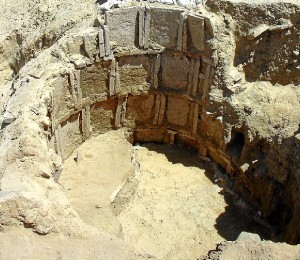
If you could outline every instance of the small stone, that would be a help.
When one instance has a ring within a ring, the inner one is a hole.
[[[3,119],[2,123],[5,124],[10,124],[16,120],[16,119],[11,113],[7,113],[5,112],[3,116]]]
[[[79,151],[77,149],[76,158],[75,159],[76,163],[80,163],[83,159],[83,158]]]
[[[244,232],[241,232],[237,239],[237,241],[258,241],[258,242],[262,240],[260,239],[259,235],[251,233],[249,233],[242,231]]]
[[[41,173],[41,177],[48,179],[52,176],[51,173],[44,171]]]
[[[48,210],[44,208],[42,208],[39,210],[39,214],[43,217],[46,217],[48,214]]]
[[[41,122],[44,127],[48,128],[49,127],[51,123],[49,117],[42,117],[42,118]]]
[[[246,172],[248,170],[249,166],[249,165],[250,164],[247,163],[243,164],[240,168],[244,171],[242,172]]]
[[[223,121],[223,117],[221,116],[217,117],[216,119],[222,123]]]
[[[299,145],[300,143],[300,133],[299,133],[295,135],[296,141]]]
[[[34,227],[34,232],[40,235],[46,235],[50,233],[51,231],[51,227],[45,227],[41,225],[38,225]]]

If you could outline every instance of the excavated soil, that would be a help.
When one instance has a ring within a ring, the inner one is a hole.
[[[111,131],[88,140],[75,151],[65,162],[65,168],[61,175],[59,182],[72,205],[84,221],[102,231],[118,236],[145,254],[151,255],[161,259],[194,259],[204,254],[217,243],[225,239],[235,240],[242,231],[258,231],[262,228],[245,214],[232,205],[222,194],[222,188],[215,184],[213,179],[214,173],[210,162],[201,161],[194,151],[182,146],[154,144],[136,145],[132,147],[127,141],[122,130]]]

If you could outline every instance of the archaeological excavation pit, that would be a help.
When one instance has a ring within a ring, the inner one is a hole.
[[[43,245],[49,240],[59,248],[63,243],[54,242],[58,233],[61,240],[77,246],[82,255],[89,253],[86,259],[94,259],[103,253],[107,259],[118,259],[125,254],[125,259],[193,259],[225,250],[222,241],[236,241],[229,245],[247,244],[252,255],[251,243],[281,245],[273,242],[300,243],[300,188],[300,142],[299,33],[300,15],[299,6],[292,4],[253,5],[247,1],[208,1],[190,6],[170,5],[146,2],[112,3],[108,1],[93,13],[85,15],[78,24],[65,24],[63,28],[71,31],[64,33],[50,27],[48,36],[44,35],[31,45],[15,31],[17,45],[27,44],[8,65],[15,77],[5,83],[0,99],[2,103],[0,156],[3,164],[0,168],[0,226],[4,231],[23,226],[32,230],[43,237],[36,240]],[[71,250],[65,252],[60,248],[60,255],[76,257]],[[5,241],[0,249],[11,254]],[[291,247],[290,253],[300,251],[299,246]],[[26,247],[26,239],[21,240],[20,247]],[[60,16],[53,15],[51,19],[55,22]],[[254,9],[256,19],[250,15]],[[228,255],[226,259],[239,259]],[[292,259],[288,254],[282,259]],[[244,232],[256,233],[247,236]]]

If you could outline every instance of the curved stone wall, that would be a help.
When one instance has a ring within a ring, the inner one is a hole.
[[[201,147],[201,153],[205,154],[201,131],[201,116],[213,78],[214,68],[217,62],[213,55],[213,50],[206,44],[212,37],[212,26],[209,19],[199,14],[189,13],[179,8],[174,9],[155,7],[134,6],[128,8],[111,10],[107,12],[97,28],[77,37],[67,44],[68,55],[74,59],[75,70],[55,79],[52,83],[53,91],[51,116],[52,120],[51,131],[53,135],[50,142],[53,148],[65,159],[77,146],[92,134],[98,134],[114,128],[127,127],[135,130],[134,139],[141,141],[151,141],[155,137],[157,141],[180,139],[185,139],[196,147]],[[172,26],[165,27],[166,21],[173,21]]]

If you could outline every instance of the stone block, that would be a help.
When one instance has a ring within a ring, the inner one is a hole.
[[[83,108],[81,114],[82,112],[82,131],[84,139],[86,139],[90,136],[91,132],[90,121],[90,108],[89,106],[85,106],[87,107]]]
[[[105,51],[105,56],[110,56],[111,52],[110,37],[110,31],[108,26],[106,25],[104,25],[103,28],[104,43]]]
[[[91,131],[93,135],[98,135],[96,134],[104,133],[113,128],[115,123],[115,115],[117,107],[118,100],[116,99],[110,99],[102,102],[98,102],[94,104],[90,107],[90,119]]]
[[[158,128],[160,129],[135,129],[134,134],[134,141],[137,142],[149,142],[158,143],[162,143],[165,141],[166,129],[162,128]]]
[[[129,7],[131,8],[117,9],[111,10],[108,15],[106,15],[107,24],[109,28],[110,32],[110,39],[115,42],[118,46],[123,47],[129,47],[136,46],[138,42],[138,14],[141,7]]]
[[[97,52],[97,42],[98,32],[92,32],[84,34],[83,38],[84,40],[84,46],[86,54],[88,58],[93,59]]]
[[[76,54],[81,54],[81,47],[83,44],[83,37],[80,35],[74,35],[73,37],[68,40],[67,45],[69,53],[70,56]]]
[[[71,115],[68,120],[62,123],[60,129],[59,127],[58,135],[60,148],[62,155],[64,159],[71,155],[74,150],[83,142],[83,137],[81,133],[81,128],[80,115],[81,114],[78,113]]]
[[[153,88],[156,89],[158,88],[158,82],[159,80],[158,75],[161,65],[161,54],[157,54],[155,60],[153,73],[152,77],[153,75],[152,84]]]
[[[180,9],[175,9],[159,8],[155,7],[150,9],[150,13],[151,17],[150,26],[149,40],[163,47],[167,48],[172,49],[177,47],[177,42],[179,25],[180,15],[183,11]]]
[[[169,52],[162,54],[162,59],[161,63],[162,69],[162,76],[160,84],[161,87],[168,88],[179,90],[187,89],[190,63],[189,59],[184,55],[183,54],[173,53],[167,53]]]
[[[81,81],[81,85],[82,97],[85,98],[98,99],[96,98],[106,93],[108,89],[109,79],[109,74],[111,62],[109,61],[102,61],[101,63],[97,63],[90,67],[88,67],[80,71],[81,77],[80,76]]]
[[[199,51],[204,51],[205,49],[205,25],[204,18],[194,15],[190,14],[187,17],[187,23],[189,38],[190,39],[188,44],[189,48],[191,48],[195,49]]]
[[[139,91],[149,89],[152,76],[151,74],[152,68],[152,64],[147,56],[143,55],[138,55],[134,56],[126,56],[118,58],[118,69],[119,71],[120,89],[117,91],[122,94],[130,93],[134,93]]]
[[[99,47],[98,45],[99,50],[99,54],[100,58],[101,58],[105,57],[106,53],[105,55],[105,45],[104,32],[101,28],[98,33],[98,41]]]
[[[73,98],[71,87],[69,84],[69,79],[67,75],[55,79],[52,83],[53,90],[52,103],[52,122],[54,122],[58,120],[68,113],[71,110],[75,109],[76,105]]]
[[[115,116],[114,126],[115,128],[119,128],[123,126],[125,126],[126,122],[125,123],[126,119],[125,119],[127,107],[128,96],[122,96],[118,98],[117,106]]]
[[[154,100],[155,95],[141,95],[137,96],[130,96],[128,97],[127,116],[129,119],[134,120],[135,124],[137,125],[141,125],[149,123],[151,123],[151,119],[153,118],[154,112],[154,104],[155,98]]]
[[[166,96],[162,95],[157,95],[155,99],[154,117],[153,121],[153,125],[162,125],[164,120],[166,106],[167,100],[166,101]]]
[[[73,72],[69,72],[68,76],[69,78],[69,82],[73,99],[75,104],[76,109],[80,109],[81,108],[82,100],[82,95],[80,83],[80,71],[76,70]]]
[[[172,96],[168,96],[167,109],[166,115],[168,123],[170,124],[185,127],[188,122],[190,110],[190,101],[187,99],[180,97]]]

